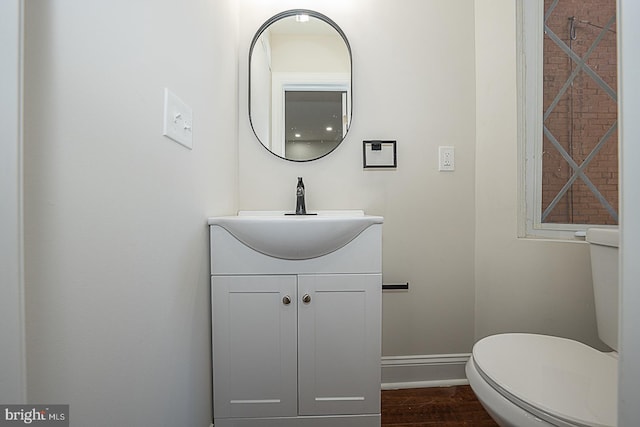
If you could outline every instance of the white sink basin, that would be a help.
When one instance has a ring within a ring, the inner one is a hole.
[[[270,256],[285,259],[309,259],[325,255],[343,247],[371,225],[383,223],[383,217],[366,215],[361,210],[343,210],[341,211],[319,211],[314,215],[285,215],[285,212],[275,211],[240,211],[237,216],[214,217],[208,220],[209,225],[216,225],[222,227],[245,245],[257,251]]]

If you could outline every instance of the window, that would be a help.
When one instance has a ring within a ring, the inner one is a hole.
[[[521,234],[552,237],[567,237],[592,225],[618,225],[617,78],[616,35],[616,0],[585,0],[578,2],[567,0],[524,0],[519,2],[520,52],[519,76],[520,80],[520,132],[525,171],[524,175],[526,227]]]

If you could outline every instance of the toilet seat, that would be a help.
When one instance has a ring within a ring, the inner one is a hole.
[[[485,338],[475,343],[472,356],[474,365],[481,377],[499,393],[511,402],[538,417],[554,425],[567,425],[591,427],[605,427],[615,426],[617,422],[617,359],[610,354],[601,352],[579,342],[557,337],[532,334],[501,334]]]

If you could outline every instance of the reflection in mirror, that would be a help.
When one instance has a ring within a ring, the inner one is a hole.
[[[344,136],[343,129],[347,129],[343,124],[343,120],[346,115],[346,90],[325,90],[323,91],[285,90],[285,153],[287,158],[291,160],[303,160],[320,157],[334,149],[342,140]]]
[[[351,51],[345,35],[335,23],[325,16],[310,10],[289,10],[271,18],[257,32],[252,42],[249,57],[249,116],[253,130],[260,142],[275,155],[293,161],[307,161],[319,158],[334,150],[344,138],[349,128],[351,117]]]

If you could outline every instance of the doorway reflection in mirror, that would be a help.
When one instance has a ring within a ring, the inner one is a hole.
[[[349,127],[351,116],[351,54],[348,42],[339,27],[328,18],[316,12],[305,10],[292,10],[276,15],[265,23],[256,34],[250,48],[249,116],[253,130],[259,141],[275,155],[292,161],[308,161],[324,156],[335,149],[345,137]],[[308,16],[308,21],[304,22],[304,15]]]

